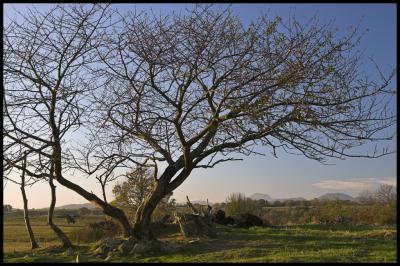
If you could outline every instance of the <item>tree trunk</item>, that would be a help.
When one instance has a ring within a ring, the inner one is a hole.
[[[24,210],[24,218],[27,230],[30,238],[31,244],[31,248],[34,249],[39,247],[39,246],[35,239],[31,226],[29,217],[28,206],[28,202],[25,191],[25,177],[26,157],[26,153],[25,155],[23,165],[21,180],[21,186],[20,188],[22,193]]]
[[[105,187],[106,184],[101,184],[103,197],[105,203],[109,203],[107,201]]]
[[[53,183],[53,179],[52,174],[53,174],[52,172],[49,180],[49,184],[51,189],[51,202],[48,214],[48,224],[55,233],[62,243],[62,244],[64,248],[68,248],[73,247],[73,245],[69,239],[59,227],[53,223],[53,215],[56,202],[56,187]]]
[[[92,193],[90,193],[78,185],[64,178],[62,174],[61,149],[59,139],[55,137],[55,143],[53,147],[55,178],[60,184],[72,190],[80,195],[90,202],[99,207],[103,210],[103,213],[115,219],[123,228],[125,237],[134,236],[134,231],[131,226],[124,212],[118,208],[115,207],[105,202],[98,197]],[[53,127],[53,131],[57,131],[52,136],[58,136],[57,129]]]
[[[157,180],[153,189],[150,195],[146,199],[139,207],[135,215],[135,221],[133,229],[135,236],[144,241],[155,240],[155,238],[151,230],[151,216],[158,203],[165,197],[166,193],[167,183],[167,179],[162,179]]]

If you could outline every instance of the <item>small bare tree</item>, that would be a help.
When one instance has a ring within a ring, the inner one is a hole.
[[[49,12],[41,12],[30,8],[26,14],[22,14],[21,22],[14,20],[7,24],[3,30],[3,66],[3,99],[5,123],[3,133],[6,148],[10,154],[13,146],[16,142],[34,154],[50,159],[54,168],[54,178],[60,184],[74,191],[103,209],[105,213],[117,219],[126,229],[126,235],[130,234],[129,223],[124,213],[66,178],[65,174],[68,169],[68,150],[70,146],[72,132],[80,128],[88,103],[85,99],[86,95],[100,86],[96,69],[98,59],[96,49],[102,45],[102,39],[108,27],[113,23],[110,19],[111,13],[107,5],[83,5],[55,5]],[[16,160],[9,159],[9,166],[16,167]],[[48,178],[53,176],[47,172],[41,174]]]
[[[383,184],[379,186],[374,195],[378,202],[383,203],[395,203],[397,198],[395,187],[391,185],[387,184]]]
[[[73,246],[72,242],[70,240],[67,236],[53,221],[53,216],[56,203],[56,187],[53,182],[54,178],[54,164],[51,164],[49,180],[49,184],[51,191],[51,201],[48,213],[48,224],[50,227],[55,233],[62,243],[63,248],[72,248]]]
[[[25,182],[25,178],[26,170],[25,172],[26,167],[26,163],[27,157],[25,152],[23,159],[22,171],[21,178],[21,183],[20,187],[22,195],[23,201],[24,214],[24,218],[26,226],[31,243],[31,247],[32,249],[39,248],[39,246],[34,236],[34,235],[30,222],[28,206],[28,201],[25,190],[25,187],[27,183]]]

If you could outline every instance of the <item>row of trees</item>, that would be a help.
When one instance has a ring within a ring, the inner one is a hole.
[[[107,4],[59,4],[44,12],[32,9],[21,15],[21,19],[5,23],[3,30],[3,155],[4,178],[19,183],[18,175],[49,183],[52,198],[48,221],[62,241],[66,241],[52,221],[56,197],[54,181],[80,195],[121,224],[125,235],[144,240],[154,239],[150,226],[152,214],[160,203],[187,179],[195,169],[212,167],[226,161],[239,160],[238,156],[254,154],[255,144],[269,147],[274,157],[280,151],[300,154],[323,163],[328,158],[362,157],[375,158],[394,152],[386,149],[369,154],[354,154],[351,149],[367,142],[392,139],[391,128],[397,120],[390,107],[390,99],[395,91],[389,88],[396,69],[384,74],[378,67],[378,78],[370,79],[372,75],[364,76],[359,67],[362,61],[355,50],[359,42],[360,33],[358,27],[340,36],[332,25],[322,23],[315,18],[303,25],[293,17],[286,21],[264,15],[254,20],[247,26],[227,8],[217,9],[209,5],[197,5],[183,14],[159,15],[133,11],[122,14]],[[151,189],[135,210],[133,226],[122,207],[108,202],[105,193],[106,185],[120,176],[122,169],[138,167],[152,169]],[[98,180],[104,195],[98,196],[70,179],[72,174]]]
[[[363,224],[392,225],[397,223],[397,196],[394,186],[383,184],[374,192],[363,191],[357,201],[329,200],[321,200],[315,199],[307,201],[288,201],[279,204],[279,206],[263,201],[246,198],[242,193],[234,193],[229,196],[224,204],[213,205],[215,209],[222,209],[226,211],[228,215],[235,217],[243,213],[250,213],[262,217],[267,224],[277,225],[321,223],[326,224],[348,223],[353,224]]]

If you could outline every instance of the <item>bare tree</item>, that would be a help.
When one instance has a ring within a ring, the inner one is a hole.
[[[3,176],[4,181],[9,181],[15,184],[20,186],[23,201],[24,219],[27,230],[31,243],[31,248],[34,249],[39,247],[34,235],[30,222],[29,213],[28,203],[28,199],[26,195],[25,187],[34,185],[40,179],[35,178],[28,174],[27,175],[29,165],[28,160],[29,153],[21,148],[21,146],[13,148],[13,156],[18,156],[18,164],[14,163],[12,166],[9,162],[9,158],[5,155],[10,155],[10,152],[6,153],[3,153],[4,158],[3,161],[3,167],[9,170]],[[20,178],[17,177],[18,173],[20,173]],[[21,168],[21,171],[16,170]]]
[[[72,243],[65,233],[53,222],[53,216],[56,203],[56,186],[55,186],[53,181],[54,177],[54,165],[52,164],[50,169],[49,184],[49,185],[51,189],[51,202],[48,213],[48,224],[55,233],[62,243],[63,248],[67,248],[74,247]]]
[[[54,160],[55,178],[60,184],[77,192],[123,225],[126,235],[134,235],[141,239],[154,239],[150,227],[152,213],[161,199],[181,185],[195,168],[209,168],[226,161],[238,160],[237,156],[255,154],[254,147],[260,144],[269,147],[275,157],[280,149],[326,163],[327,158],[363,157],[376,158],[392,152],[386,149],[372,154],[354,154],[351,149],[371,141],[391,140],[392,136],[381,135],[397,122],[387,103],[394,92],[389,89],[395,70],[385,76],[377,67],[379,78],[364,77],[360,70],[361,55],[355,51],[360,37],[357,27],[343,37],[338,37],[332,25],[320,23],[315,17],[303,26],[293,17],[287,22],[262,16],[245,28],[239,18],[232,14],[230,8],[215,10],[210,6],[197,6],[185,15],[159,15],[132,12],[112,20],[105,7],[77,5],[67,9],[61,4],[48,14],[36,13],[24,22],[29,26],[13,23],[4,30],[4,85],[6,109],[5,116],[10,122],[3,130],[5,137]],[[132,229],[124,213],[66,178],[63,172],[63,161],[80,161],[79,154],[68,150],[65,134],[80,126],[83,114],[89,114],[92,136],[97,164],[110,161],[110,168],[117,164],[131,164],[155,168],[152,190],[137,211],[134,225]],[[92,102],[83,101],[88,94],[92,95]]]
[[[26,161],[27,157],[26,154],[24,156],[22,168],[21,182],[21,186],[20,187],[22,195],[23,201],[24,214],[24,218],[26,226],[31,243],[31,247],[32,249],[39,248],[39,246],[34,236],[34,235],[30,222],[28,207],[28,201],[25,190],[25,185],[26,185],[25,181],[25,177]]]
[[[388,103],[394,91],[389,88],[395,69],[385,76],[377,67],[380,80],[364,77],[359,69],[362,56],[355,50],[360,40],[360,32],[357,27],[343,37],[338,37],[332,25],[324,24],[313,18],[303,26],[294,17],[285,22],[279,17],[271,20],[263,16],[254,21],[247,27],[243,26],[241,20],[232,14],[230,9],[216,10],[209,6],[200,5],[188,11],[187,15],[159,15],[130,12],[106,37],[106,46],[99,48],[100,59],[108,66],[104,71],[107,82],[102,93],[96,92],[97,113],[92,117],[97,120],[98,130],[96,135],[102,143],[101,147],[109,146],[108,153],[131,157],[134,152],[146,156],[152,163],[165,166],[164,171],[154,178],[153,190],[137,211],[134,228],[135,234],[146,239],[153,239],[149,228],[151,214],[158,203],[164,196],[179,187],[196,168],[209,168],[223,162],[241,159],[234,156],[254,154],[254,146],[260,144],[269,147],[275,157],[280,149],[325,163],[328,158],[362,157],[376,158],[392,152],[387,149],[371,154],[355,154],[352,149],[365,143],[392,139],[393,135],[380,135],[396,123],[396,118]],[[142,157],[136,158],[143,163]]]
[[[27,203],[28,202],[25,191],[26,184],[32,185],[39,181],[44,181],[49,182],[51,193],[51,202],[48,213],[48,224],[55,233],[62,243],[63,247],[66,248],[73,247],[72,243],[62,230],[53,222],[53,215],[56,202],[56,188],[53,183],[54,175],[54,166],[49,166],[51,161],[41,156],[33,156],[29,152],[25,152],[22,156],[18,157],[14,152],[11,157],[6,155],[12,155],[8,152],[3,154],[5,163],[6,166],[16,170],[15,172],[22,172],[21,184],[21,188],[24,204],[24,212],[26,224],[30,236],[33,241],[31,240],[33,246],[37,247],[36,241],[34,241],[33,233],[30,224]],[[12,182],[17,184],[18,182],[14,180],[13,175],[15,173],[10,173],[5,176],[5,180],[11,180]],[[20,145],[14,145],[13,150],[15,151],[18,146],[22,149]],[[26,182],[25,180],[26,172],[30,179]],[[18,165],[17,162],[21,160],[22,157],[22,165]],[[31,155],[28,161],[29,153]]]
[[[379,186],[380,187],[376,190],[375,195],[374,195],[378,202],[383,203],[395,203],[397,198],[395,187],[391,185],[387,184],[383,184]]]
[[[357,198],[358,198],[360,202],[365,203],[372,203],[374,199],[373,198],[373,192],[372,192],[368,190],[364,190],[360,192]]]
[[[13,147],[17,144],[24,146],[32,155],[41,156],[51,160],[54,165],[54,178],[62,185],[76,192],[89,201],[102,208],[105,214],[115,218],[127,229],[125,234],[130,235],[129,222],[122,211],[108,204],[92,193],[87,191],[77,184],[70,181],[65,175],[68,170],[68,151],[74,131],[80,128],[88,103],[85,98],[90,91],[97,89],[100,84],[96,69],[98,61],[96,49],[102,45],[102,37],[109,26],[114,22],[110,20],[111,12],[107,5],[83,5],[60,5],[55,5],[49,12],[40,12],[32,8],[25,14],[19,14],[23,17],[19,22],[15,20],[7,24],[3,30],[3,66],[3,99],[5,123],[3,129],[5,147],[2,152],[8,152],[7,167],[17,167],[18,157],[13,156]],[[52,174],[48,173],[35,174],[34,172],[27,173],[33,176],[52,178]]]

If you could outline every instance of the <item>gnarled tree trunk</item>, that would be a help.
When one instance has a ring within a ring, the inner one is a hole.
[[[31,248],[34,249],[39,247],[38,243],[36,242],[30,222],[28,208],[28,202],[25,191],[25,179],[26,159],[26,155],[25,153],[23,164],[23,166],[21,178],[21,187],[20,187],[22,194],[23,200],[24,214],[24,218],[26,226],[29,236],[31,243]]]
[[[56,187],[53,182],[53,173],[51,173],[49,181],[49,183],[51,190],[51,202],[48,214],[48,224],[55,233],[62,243],[62,244],[64,248],[68,248],[73,247],[73,245],[69,239],[59,227],[53,223],[53,215],[56,202]]]
[[[62,166],[61,157],[62,151],[60,143],[59,135],[59,131],[56,124],[54,115],[55,101],[56,95],[53,95],[52,109],[50,112],[50,123],[54,140],[53,148],[54,164],[54,178],[62,185],[72,190],[80,195],[90,202],[101,208],[103,211],[103,213],[115,219],[123,228],[124,232],[124,236],[128,237],[130,236],[134,236],[134,231],[131,226],[124,212],[118,208],[115,207],[105,202],[95,195],[87,191],[80,186],[64,178],[62,174]]]
[[[78,185],[75,184],[64,178],[59,174],[56,180],[62,185],[74,191],[83,197],[90,202],[101,208],[103,211],[103,213],[111,217],[117,221],[122,227],[124,231],[124,237],[134,236],[132,227],[131,227],[129,222],[124,212],[118,208],[106,203],[92,193],[87,192],[87,191]]]
[[[155,182],[153,190],[145,200],[139,207],[135,215],[135,221],[133,229],[135,236],[144,241],[155,240],[155,238],[151,230],[151,216],[158,203],[167,195],[166,191],[167,185],[167,179],[160,179]]]

